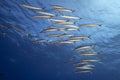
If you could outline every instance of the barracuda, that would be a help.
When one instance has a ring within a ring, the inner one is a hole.
[[[38,10],[42,10],[42,8],[39,8],[28,5],[22,4],[19,5],[21,6],[29,9]]]

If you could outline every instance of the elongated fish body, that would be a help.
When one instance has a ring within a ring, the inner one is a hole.
[[[56,43],[63,44],[68,44],[75,43],[73,41],[69,41],[65,40],[66,41],[60,41]]]
[[[80,62],[82,61],[78,62],[72,65],[75,66],[76,66],[88,64],[88,62]]]
[[[35,10],[42,10],[42,8],[39,8],[28,5],[22,4],[20,6],[30,9]]]
[[[70,19],[74,19],[78,20],[82,18],[71,16],[67,16],[63,15],[59,17]]]
[[[54,26],[48,26],[48,29],[58,29],[58,27]]]
[[[42,33],[55,31],[58,31],[58,29],[53,29],[55,28],[51,29],[46,29],[40,32]]]
[[[63,12],[74,12],[74,10],[62,8],[54,8],[55,10]]]
[[[39,39],[31,42],[36,43],[47,42],[47,41],[43,39]]]
[[[81,53],[80,56],[91,56],[98,55],[98,53]]]
[[[50,16],[32,16],[35,18],[47,18],[48,19],[52,17]]]
[[[16,26],[12,25],[12,28],[26,36],[28,36],[28,33],[21,29]]]
[[[56,15],[51,13],[40,11],[38,13],[50,16],[54,16]]]
[[[70,31],[75,30],[80,31],[80,29],[76,28],[68,27],[70,28],[66,28],[66,31]]]
[[[76,74],[83,73],[93,73],[89,70],[78,70],[80,71],[75,71]]]
[[[63,37],[68,36],[69,37],[74,35],[71,34],[51,34],[47,36],[52,37]]]
[[[67,31],[66,28],[59,28],[58,31]]]
[[[74,49],[77,50],[82,50],[87,49],[91,49],[91,46],[80,46]]]
[[[98,54],[80,54],[80,56],[91,56],[96,55]]]
[[[100,24],[95,24],[89,23],[87,24],[82,24],[79,26],[85,26],[89,27],[98,26],[103,26]]]
[[[78,26],[72,25],[63,25],[65,26],[73,28],[80,28]]]
[[[81,62],[99,62],[101,60],[95,59],[84,59],[86,60],[81,60]]]
[[[90,67],[95,67],[95,65],[90,64],[86,64],[83,66]]]
[[[64,9],[64,7],[56,5],[52,5],[53,9]]]
[[[78,41],[82,41],[78,39],[70,39],[69,41],[77,42]]]
[[[69,38],[72,39],[79,39],[84,40],[91,39],[87,36],[73,36]]]
[[[64,22],[57,22],[58,24],[65,25],[71,25],[75,23],[73,22],[66,21]]]
[[[80,67],[75,67],[78,69],[94,69],[91,67],[87,66],[84,66]]]
[[[64,20],[56,19],[50,18],[52,19],[48,19],[50,20],[57,23],[62,22],[67,22],[69,20]]]

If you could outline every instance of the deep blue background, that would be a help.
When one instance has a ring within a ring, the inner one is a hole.
[[[80,21],[76,21],[76,23],[99,23],[104,25],[101,27],[87,28],[81,27],[81,31],[71,32],[71,33],[83,35],[92,35],[90,40],[82,43],[85,44],[94,43],[97,45],[94,49],[95,51],[103,53],[102,55],[96,57],[102,61],[99,63],[95,63],[96,68],[95,69],[92,74],[79,74],[77,75],[73,74],[74,70],[74,67],[70,66],[75,62],[71,63],[65,63],[63,62],[76,54],[77,53],[72,51],[73,47],[77,46],[79,44],[71,45],[51,45],[46,43],[34,44],[31,43],[31,39],[28,39],[12,29],[5,29],[0,27],[0,31],[3,31],[8,33],[6,37],[0,36],[0,80],[120,80],[120,26],[120,1],[118,0],[1,0],[0,3],[0,24],[4,25],[9,26],[10,24],[19,26],[19,28],[20,28],[31,34],[37,35],[40,37],[38,38],[43,38],[47,39],[44,34],[39,34],[39,30],[40,31],[46,28],[50,25],[54,25],[51,22],[45,19],[36,19],[32,18],[32,16],[37,14],[35,11],[24,8],[19,5],[21,4],[25,4],[32,5],[38,7],[44,8],[44,12],[45,11],[60,15],[63,14],[68,14],[84,18]],[[75,10],[75,12],[73,13],[60,13],[56,11],[53,10],[50,5],[61,5],[67,8]],[[79,60],[79,56],[76,60],[77,61]]]

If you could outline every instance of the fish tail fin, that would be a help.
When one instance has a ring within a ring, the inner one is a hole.
[[[99,24],[99,26],[102,26],[102,24]]]
[[[72,10],[72,12],[75,12],[75,10]]]
[[[77,30],[80,31],[79,27]]]
[[[89,35],[88,38],[91,39],[91,36],[93,35]]]

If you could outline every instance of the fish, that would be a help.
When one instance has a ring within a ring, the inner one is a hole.
[[[26,36],[28,36],[28,33],[14,25],[11,25],[13,29],[14,29],[19,32],[25,35]]]
[[[76,74],[83,73],[93,73],[89,70],[79,70],[75,71]]]
[[[78,28],[80,27],[73,25],[68,25],[70,24],[66,25],[63,26],[65,26],[73,28]]]
[[[90,64],[86,64],[83,66],[90,67],[95,67],[95,65]]]
[[[89,27],[98,26],[102,26],[102,24],[95,24],[89,23],[87,24],[80,24],[80,26],[85,26]]]
[[[84,53],[80,53],[79,56],[89,56],[98,55],[100,53],[94,52],[82,52]]]
[[[42,8],[39,8],[28,5],[24,4],[20,4],[20,6],[30,9],[35,10],[42,10]]]
[[[85,59],[83,60],[79,61],[81,62],[99,62],[101,60],[95,59]]]
[[[63,41],[56,42],[59,44],[71,44],[76,42],[72,41],[65,40]]]
[[[79,61],[79,62],[73,64],[73,66],[76,66],[88,64],[88,62],[83,62]]]
[[[41,39],[37,39],[39,40],[32,41],[32,43],[36,43],[47,42],[47,40]]]
[[[64,20],[51,18],[51,19],[48,20],[58,23],[62,22],[60,23],[64,22],[67,22],[69,20]]]
[[[71,25],[75,23],[73,22],[65,21],[63,22],[57,22],[58,24],[65,25]]]
[[[70,39],[67,41],[71,41],[75,42],[82,41],[79,39]]]
[[[78,17],[72,16],[67,16],[63,15],[59,17],[70,19],[73,19],[78,20],[83,19]]]
[[[50,16],[32,16],[35,18],[47,18],[48,19],[52,17]]]
[[[54,29],[52,28],[58,29],[58,27],[54,26],[48,26],[48,29]]]
[[[40,11],[38,13],[50,16],[57,16],[55,14],[46,12]]]
[[[61,28],[63,27],[59,28],[61,27],[49,26],[48,29],[57,29],[59,31],[66,31],[66,28]]]
[[[54,28],[49,28],[51,29],[46,29],[40,32],[40,33],[44,33],[49,32],[58,31],[58,29]]]
[[[70,13],[74,12],[74,10],[63,8],[54,8],[55,10],[63,12],[72,12]]]
[[[74,49],[75,50],[88,50],[92,48],[91,44],[90,46],[79,46]]]
[[[66,31],[70,31],[75,30],[80,31],[80,29],[78,28],[68,27],[70,28],[66,28]]]
[[[91,38],[88,36],[71,36],[70,39],[77,39],[86,40]]]
[[[64,9],[64,7],[56,5],[52,5],[52,8],[55,9]]]
[[[69,36],[67,37],[73,36],[75,36],[71,34],[67,34],[63,33],[65,34],[51,34],[47,36],[50,37],[62,37]]]
[[[75,67],[78,69],[89,69],[90,70],[94,68],[87,66],[83,66],[81,67]]]

